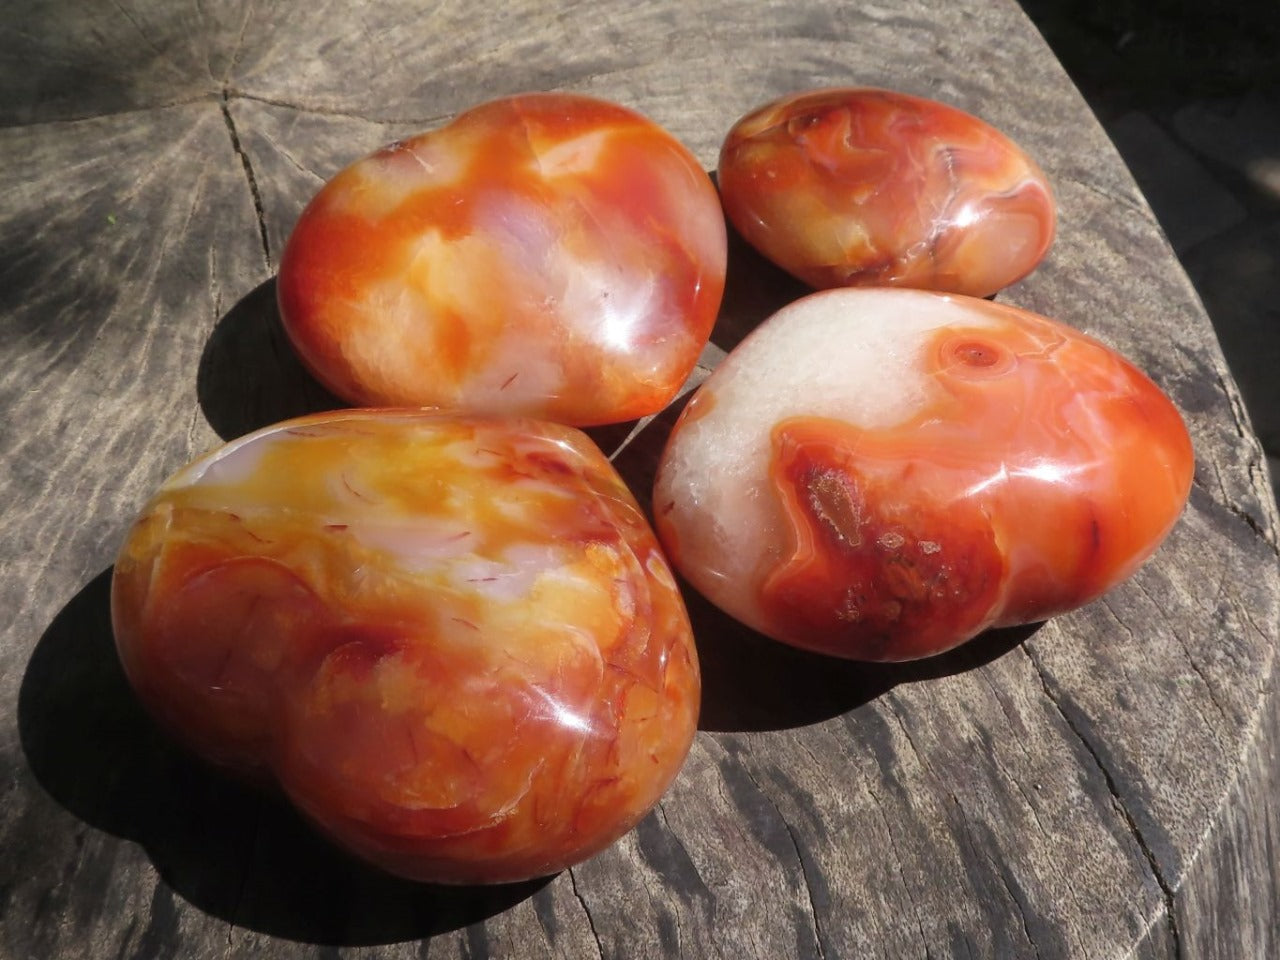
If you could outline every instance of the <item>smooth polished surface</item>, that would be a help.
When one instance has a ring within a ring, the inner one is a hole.
[[[722,146],[718,174],[726,213],[745,238],[771,260],[814,287],[899,286],[985,297],[1024,277],[1044,257],[1054,237],[1056,214],[1049,182],[1035,162],[1004,134],[970,114],[936,101],[881,89],[839,88],[794,94],[754,110],[735,124]]]
[[[1194,454],[1177,408],[1150,380],[1112,350],[1058,323],[1009,306],[968,298],[913,291],[840,290],[812,295],[777,312],[730,354],[685,408],[660,464],[653,499],[658,532],[674,563],[710,600],[763,633],[804,648],[856,659],[903,660],[943,652],[987,629],[1043,620],[1091,601],[1127,577],[1156,550],[1181,512],[1190,488]]]
[[[393,873],[438,883],[511,881],[553,873],[594,854],[636,824],[675,776],[692,740],[698,707],[698,668],[685,608],[651,531],[617,475],[590,441],[576,430],[528,421],[499,421],[388,411],[321,414],[278,425],[227,446],[177,473],[148,504],[122,550],[113,582],[113,616],[120,655],[131,683],[156,717],[212,762],[273,777],[296,804],[339,843]]]
[[[628,108],[570,94],[531,94],[499,100],[471,109],[441,129],[398,142],[344,169],[323,187],[296,224],[281,261],[278,292],[284,325],[307,367],[338,396],[361,406],[434,406],[471,412],[529,415],[581,426],[623,421],[660,411],[683,383],[709,336],[723,290],[726,261],[725,226],[713,185],[694,157],[674,137]]]

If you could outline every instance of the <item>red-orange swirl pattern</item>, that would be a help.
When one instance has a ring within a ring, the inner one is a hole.
[[[698,666],[686,612],[655,538],[622,481],[592,443],[576,430],[549,424],[388,411],[352,411],[292,420],[232,444],[181,471],[149,503],[120,553],[112,588],[117,647],[131,683],[157,718],[214,763],[275,780],[305,813],[340,844],[393,873],[434,882],[498,882],[549,874],[596,853],[638,823],[675,776],[692,741],[699,702]]]
[[[361,406],[433,406],[469,412],[540,417],[579,426],[626,420],[660,411],[683,383],[709,336],[721,300],[726,266],[725,224],[715,189],[701,165],[674,137],[646,118],[615,104],[570,94],[531,94],[490,102],[468,111],[443,128],[396,143],[342,170],[326,184],[303,212],[282,255],[277,288],[284,327],[306,366],[337,395]]]
[[[1117,353],[1074,330],[1022,310],[977,300],[903,291],[834,291],[800,300],[765,323],[707,380],[674,432],[660,467],[654,500],[659,532],[675,564],[712,600],[760,631],[798,646],[862,660],[902,660],[942,652],[991,627],[1037,621],[1085,604],[1131,575],[1169,533],[1188,496],[1194,459],[1187,431],[1174,405],[1151,381]],[[780,355],[803,370],[795,344],[822,344],[824,353],[808,357],[807,396],[769,397],[757,365]],[[723,444],[718,489],[698,478]]]
[[[746,240],[787,271],[817,288],[889,285],[986,297],[1029,273],[1045,255],[1054,237],[1056,217],[1050,186],[1038,166],[1016,144],[985,122],[948,105],[887,90],[857,88],[817,90],[790,96],[753,111],[734,125],[723,145],[717,174],[726,214]]]

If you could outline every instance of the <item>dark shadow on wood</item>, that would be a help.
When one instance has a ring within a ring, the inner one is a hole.
[[[635,497],[640,506],[651,519],[651,506],[653,486],[659,461],[667,440],[675,424],[694,392],[691,391],[675,401],[651,420],[620,450],[613,455],[611,462]]]
[[[28,662],[18,701],[18,727],[27,762],[40,784],[63,807],[93,827],[142,845],[166,884],[200,910],[245,928],[294,941],[335,945],[373,945],[420,939],[475,924],[506,910],[538,892],[550,878],[493,887],[434,886],[401,880],[352,860],[315,833],[285,800],[241,783],[202,763],[167,737],[149,718],[131,691],[115,652],[109,609],[110,568],[85,586],[49,625]],[[40,844],[39,834],[15,838],[20,843]],[[102,876],[102,892],[113,879]]]
[[[634,419],[622,422],[583,428],[583,432],[608,456],[612,455],[633,431],[639,421]]]
[[[727,219],[728,253],[725,289],[721,307],[710,340],[728,352],[762,322],[785,305],[814,292],[813,288],[793,277],[755,250],[742,236]],[[710,175],[714,183],[717,177],[713,171]]]
[[[690,614],[702,668],[703,690],[699,729],[717,732],[745,732],[786,729],[814,724],[853,711],[898,686],[954,675],[986,665],[1025,642],[1042,626],[1038,623],[987,631],[966,644],[937,656],[904,663],[869,663],[839,659],[794,648],[768,638],[731,618],[682,581],[681,586]]]
[[[351,406],[329,392],[305,369],[292,347],[282,325],[276,298],[276,281],[274,277],[251,291],[219,320],[204,347],[197,374],[197,399],[209,424],[222,439],[231,440],[271,424],[305,414]]]
[[[176,5],[148,7],[142,14],[143,26],[135,18],[140,11],[111,17],[107,8],[84,9],[72,3],[55,1],[5,5],[7,27],[0,36],[0,126],[12,126],[135,110],[145,104],[160,104],[198,88],[213,92],[212,63],[205,67],[204,83],[200,83],[197,60],[191,56],[196,43],[190,42],[189,13]],[[206,63],[211,51],[203,50]]]
[[[1275,54],[1280,42],[1280,14],[1273,0],[1239,0],[1224,4],[1206,4],[1183,0],[1147,0],[1102,4],[1086,0],[1020,0],[1020,4],[1096,111],[1095,98],[1126,103],[1181,103],[1199,96],[1235,96],[1256,88],[1273,88],[1280,80],[1280,61]]]

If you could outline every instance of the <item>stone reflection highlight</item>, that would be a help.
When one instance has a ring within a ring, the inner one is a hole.
[[[344,169],[325,185],[302,214],[282,255],[278,291],[284,326],[305,364],[335,394],[361,406],[433,406],[480,413],[533,416],[581,426],[628,420],[659,411],[674,397],[710,334],[723,292],[726,264],[725,224],[715,188],[697,160],[660,126],[619,105],[570,94],[530,94],[479,105],[441,129],[398,142]]]
[[[901,290],[838,290],[811,295],[779,311],[733,351],[696,394],[677,423],[659,466],[653,499],[657,530],[674,564],[708,598],[756,630],[797,646],[854,659],[903,660],[944,652],[988,628],[1034,622],[1085,604],[1129,577],[1166,537],[1187,501],[1194,463],[1188,433],[1174,405],[1148,378],[1113,350],[1061,324],[1019,309],[970,298]]]
[[[790,96],[758,109],[737,122],[723,143],[718,174],[725,212],[746,240],[777,264],[816,288],[893,285],[986,297],[1028,274],[1046,254],[1055,233],[1056,213],[1048,181],[1033,160],[1002,133],[973,116],[941,103],[886,90],[854,88],[817,90]]]
[[[113,618],[119,652],[131,684],[158,719],[211,761],[257,777],[275,779],[295,804],[338,843],[387,870],[414,879],[451,883],[512,881],[556,872],[603,849],[636,824],[673,780],[691,744],[699,702],[699,674],[687,614],[657,541],[620,478],[585,435],[558,425],[401,411],[346,411],[287,421],[229,445],[177,473],[147,505],[118,557],[113,586]]]

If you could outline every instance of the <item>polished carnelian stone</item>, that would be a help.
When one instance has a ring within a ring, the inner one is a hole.
[[[160,721],[209,760],[253,776],[273,778],[303,812],[338,843],[391,872],[419,880],[459,883],[508,881],[548,874],[596,853],[638,823],[674,778],[692,742],[699,702],[699,673],[686,611],[656,539],[616,472],[587,438],[572,428],[538,422],[384,410],[327,413],[278,424],[229,445],[178,472],[147,505],[119,555],[113,581],[113,618],[119,655],[136,693]]]
[[[529,94],[478,105],[442,128],[391,145],[343,170],[326,183],[300,216],[281,259],[277,292],[285,329],[304,363],[334,394],[361,406],[430,406],[477,413],[530,416],[581,426],[629,420],[662,410],[683,383],[709,337],[723,293],[726,264],[725,224],[715,188],[697,160],[675,138],[651,121],[616,104],[571,94]]]
[[[1131,575],[1171,530],[1188,496],[1194,463],[1187,430],[1171,401],[1140,371],[1108,347],[1064,325],[1013,307],[965,297],[885,289],[827,291],[804,298],[779,311],[742,342],[704,383],[678,420],[659,466],[653,499],[657,530],[675,566],[706,596],[741,621],[778,640],[841,657],[901,661],[945,651],[989,628],[1038,621],[1089,602]]]
[[[986,297],[1029,273],[1046,254],[1055,232],[1056,213],[1049,183],[1037,165],[1011,140],[978,118],[942,103],[885,90],[855,88],[817,90],[789,96],[755,110],[734,125],[723,145],[717,174],[726,214],[747,241],[780,266],[814,287],[898,286]]]

